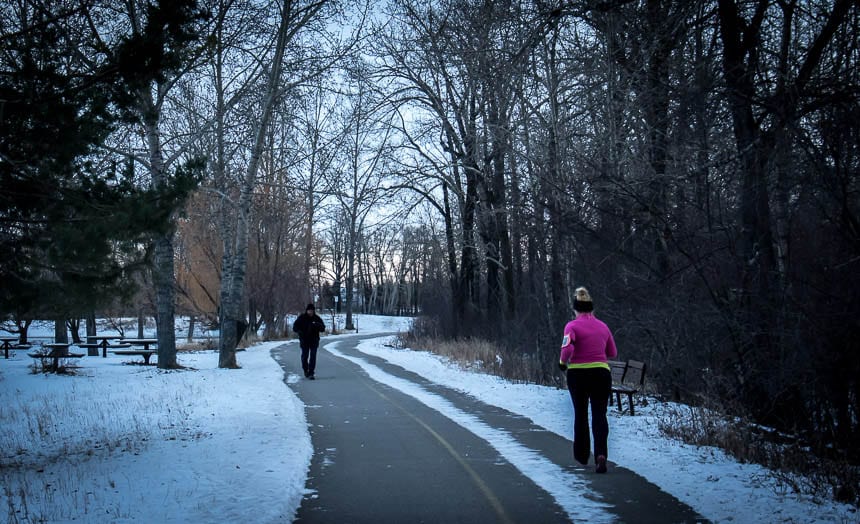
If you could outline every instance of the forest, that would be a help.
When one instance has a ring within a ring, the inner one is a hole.
[[[13,0],[0,4],[0,315],[23,328],[34,318],[76,323],[107,311],[154,316],[160,326],[171,326],[177,313],[220,326],[220,366],[236,367],[237,323],[244,322],[265,339],[284,335],[289,319],[309,301],[344,313],[350,330],[355,312],[416,315],[415,337],[490,343],[504,363],[526,370],[524,380],[560,385],[555,360],[575,287],[585,285],[594,297],[596,314],[612,328],[621,356],[647,362],[649,382],[668,398],[751,420],[839,464],[860,464],[860,197],[860,7],[856,0],[390,0],[382,2],[355,0]],[[176,366],[175,334],[159,329],[159,368]]]

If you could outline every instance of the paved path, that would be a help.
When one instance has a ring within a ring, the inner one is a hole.
[[[401,391],[371,379],[358,364],[325,351],[326,339],[319,353],[315,382],[302,378],[289,385],[304,403],[314,448],[306,495],[297,513],[296,522],[311,523],[514,523],[540,523],[571,522],[571,517],[551,495],[504,458],[493,445],[452,420]],[[522,417],[478,401],[466,395],[428,382],[418,375],[354,350],[359,340],[381,336],[377,334],[360,337],[337,337],[337,351],[350,357],[359,358],[396,377],[409,381],[491,427],[511,435],[518,445],[534,450],[553,467],[573,476],[593,494],[584,503],[603,504],[605,521],[645,523],[704,522],[693,510],[634,473],[611,463],[608,475],[595,475],[592,466],[582,467],[573,461],[570,441],[534,425]],[[298,347],[295,342],[274,349],[272,353],[287,373],[302,377]]]

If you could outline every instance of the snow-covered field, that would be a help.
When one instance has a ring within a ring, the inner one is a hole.
[[[140,358],[83,357],[75,375],[32,374],[33,359],[18,349],[9,360],[0,359],[0,517],[9,522],[280,522],[292,520],[304,494],[306,477],[313,452],[302,405],[286,384],[299,378],[284,375],[269,350],[285,342],[265,342],[237,354],[241,370],[219,370],[217,352],[180,353],[179,363],[194,369],[170,372],[125,363]],[[820,503],[785,492],[758,466],[739,464],[715,449],[687,446],[660,436],[656,425],[665,406],[652,401],[632,418],[611,411],[610,460],[636,471],[715,522],[858,522],[858,516],[851,507],[827,501]],[[388,347],[387,337],[361,343],[360,350],[422,374],[426,378],[527,417],[548,430],[567,436],[573,422],[567,390],[511,383],[498,378],[462,370],[433,354]],[[361,334],[405,330],[409,319],[365,316],[357,317]],[[348,336],[325,336],[322,345]]]

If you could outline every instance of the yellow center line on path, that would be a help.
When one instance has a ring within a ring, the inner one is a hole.
[[[382,398],[390,403],[417,423],[438,441],[442,446],[463,468],[469,475],[477,487],[483,494],[498,516],[500,522],[508,524],[513,524],[514,521],[508,516],[502,504],[489,487],[472,467],[468,464],[451,444],[440,434],[413,413],[403,407],[398,403],[377,389],[366,380],[362,379],[366,386]]]
[[[413,413],[402,406],[397,402],[372,385],[370,381],[358,375],[366,387],[394,406],[417,423],[439,442],[442,446],[461,466],[469,475],[474,483],[482,493],[498,516],[498,522],[509,524],[514,524],[514,522],[507,514],[502,504],[489,487],[472,467],[468,464],[451,444],[440,434]],[[338,361],[337,364],[343,367],[343,363]]]

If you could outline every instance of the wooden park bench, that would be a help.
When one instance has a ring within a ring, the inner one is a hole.
[[[627,363],[619,361],[614,361],[610,360],[608,362],[610,366],[611,376],[613,385],[620,384],[623,382],[624,373],[626,369]],[[610,395],[610,406],[612,402],[612,395]]]
[[[614,394],[618,407],[619,411],[623,411],[621,400],[621,394],[627,395],[631,415],[635,415],[635,411],[633,399],[633,395],[641,391],[644,386],[646,366],[644,362],[633,360],[629,360],[625,362],[609,361],[612,378],[612,384],[609,402],[612,406]]]

